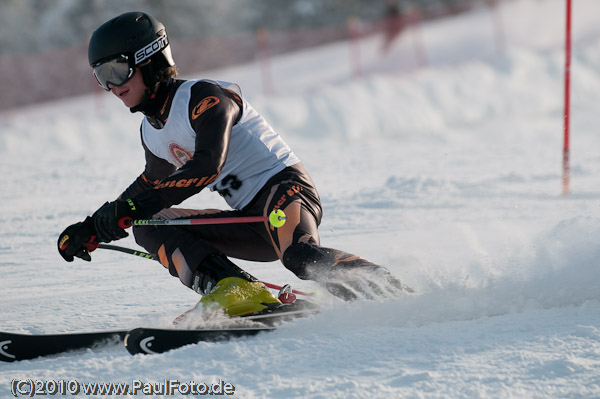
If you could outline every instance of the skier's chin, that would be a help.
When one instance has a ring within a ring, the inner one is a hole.
[[[134,101],[130,98],[126,97],[122,97],[121,100],[125,106],[131,109],[132,108],[136,107],[142,103],[142,101],[140,100],[138,101]]]

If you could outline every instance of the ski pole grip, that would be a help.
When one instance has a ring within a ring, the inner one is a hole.
[[[133,218],[128,216],[127,216],[119,219],[118,224],[120,228],[125,229],[126,229],[132,226],[133,224]]]
[[[96,236],[92,236],[90,240],[87,242],[83,244],[83,246],[88,252],[92,252],[97,249],[99,245],[99,241],[97,241],[97,237]]]

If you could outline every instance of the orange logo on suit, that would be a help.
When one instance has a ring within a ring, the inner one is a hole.
[[[192,119],[194,120],[198,118],[204,112],[218,104],[220,102],[219,98],[218,98],[214,96],[208,96],[200,101],[193,109],[192,112]]]

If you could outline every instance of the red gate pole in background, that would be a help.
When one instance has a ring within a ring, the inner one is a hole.
[[[496,45],[496,50],[497,54],[502,54],[504,50],[505,46],[505,38],[503,22],[501,14],[499,8],[499,0],[487,0],[487,4],[489,8],[492,15],[494,32],[495,39]]]
[[[352,74],[353,77],[358,78],[362,75],[361,60],[360,48],[361,32],[361,28],[359,20],[355,17],[351,17],[347,19],[347,30],[349,39],[350,51]]]
[[[257,29],[255,36],[258,46],[258,52],[260,60],[261,75],[262,79],[263,91],[264,95],[274,94],[271,64],[271,58],[269,46],[269,34],[266,28],[262,28]]]
[[[422,68],[427,67],[428,63],[427,55],[425,50],[425,46],[423,37],[422,24],[421,12],[419,7],[415,6],[412,11],[409,18],[411,26],[410,28],[411,30],[417,68]]]
[[[565,64],[564,87],[564,122],[563,161],[563,170],[562,181],[563,195],[568,195],[570,190],[570,130],[570,77],[571,55],[571,10],[572,0],[566,0],[566,29],[565,52]]]

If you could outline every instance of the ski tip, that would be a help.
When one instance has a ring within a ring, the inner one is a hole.
[[[38,357],[52,355],[75,350],[94,347],[100,345],[117,337],[121,340],[125,335],[126,331],[120,330],[118,331],[102,331],[75,333],[31,334],[24,334],[4,332],[0,332],[0,361],[10,362],[33,359]]]
[[[151,350],[152,343],[153,337],[145,337],[146,333],[146,329],[142,328],[135,328],[127,333],[124,338],[124,345],[126,349],[131,355],[142,354],[151,354],[156,353]]]

